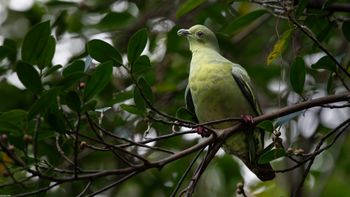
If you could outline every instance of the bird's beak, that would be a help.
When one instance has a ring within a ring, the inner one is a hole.
[[[186,37],[191,34],[190,33],[187,29],[181,29],[177,31],[177,34],[180,36],[182,36]]]

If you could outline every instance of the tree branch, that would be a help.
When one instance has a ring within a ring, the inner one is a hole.
[[[213,146],[209,151],[206,158],[204,159],[193,177],[194,181],[189,186],[188,194],[190,195],[203,171],[214,157],[216,152],[221,146],[222,142],[235,132],[241,130],[245,123],[239,122],[235,118],[231,119],[225,119],[222,121],[235,121],[238,123],[230,128],[224,129],[216,136],[213,135],[201,142],[174,154],[155,161],[150,161],[147,163],[136,164],[128,167],[110,170],[106,170],[95,172],[74,175],[74,170],[73,175],[69,175],[58,177],[41,173],[37,170],[26,168],[26,164],[22,161],[2,143],[0,144],[3,151],[13,160],[34,176],[52,181],[61,183],[82,180],[94,180],[103,177],[115,175],[123,175],[125,179],[143,171],[153,168],[160,168],[167,164],[180,159],[188,155],[201,150],[212,144]],[[317,106],[320,106],[341,101],[349,101],[350,95],[350,91],[342,94],[328,96],[307,101],[282,108],[274,112],[256,117],[253,120],[255,125],[264,120],[270,120],[296,112]],[[113,186],[111,185],[104,187],[105,190]],[[116,181],[113,185],[114,186],[121,182]],[[106,143],[102,141],[101,143]]]

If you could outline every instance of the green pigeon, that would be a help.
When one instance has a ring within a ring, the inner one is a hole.
[[[176,33],[187,38],[192,56],[190,67],[189,77],[185,97],[187,109],[195,115],[199,123],[208,122],[233,117],[249,117],[261,115],[261,109],[252,90],[251,85],[250,78],[244,68],[238,64],[232,62],[220,55],[217,38],[213,32],[205,26],[201,25],[196,25],[188,29],[181,29]],[[260,180],[265,181],[273,179],[275,175],[270,164],[257,164],[258,157],[262,152],[264,148],[264,132],[259,128],[243,130],[235,133],[224,142],[223,148],[226,153],[234,155],[241,159],[245,164]],[[222,122],[210,126],[218,132],[222,129],[231,127],[236,123],[232,122]]]

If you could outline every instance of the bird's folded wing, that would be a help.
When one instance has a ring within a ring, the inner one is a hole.
[[[185,92],[185,98],[186,106],[187,110],[191,113],[194,119],[194,121],[198,122],[198,119],[195,112],[195,109],[191,93],[189,86],[187,86]]]
[[[246,99],[249,103],[253,110],[255,114],[253,114],[257,116],[261,114],[262,114],[260,106],[254,94],[253,93],[252,88],[250,83],[250,79],[245,70],[241,69],[242,68],[238,65],[234,65],[232,68],[232,75],[235,81]]]

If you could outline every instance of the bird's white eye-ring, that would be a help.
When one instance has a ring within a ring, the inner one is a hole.
[[[200,38],[203,38],[204,34],[202,31],[198,31],[197,33],[196,31],[196,35]]]

